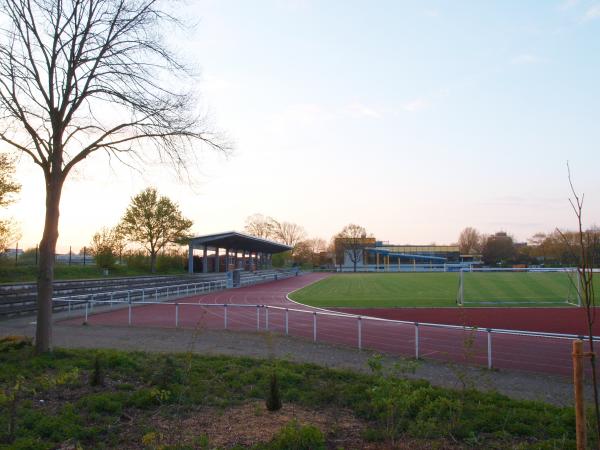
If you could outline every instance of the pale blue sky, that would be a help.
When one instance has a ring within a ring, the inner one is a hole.
[[[194,31],[169,37],[183,58],[195,62],[201,73],[199,88],[213,121],[236,142],[236,152],[229,160],[205,153],[198,173],[199,185],[191,188],[164,177],[157,168],[139,176],[120,169],[109,173],[102,158],[92,159],[66,187],[61,218],[60,248],[84,245],[99,226],[115,224],[131,197],[150,182],[178,201],[186,214],[194,220],[197,234],[242,228],[246,216],[257,212],[302,224],[312,236],[327,238],[351,221],[361,224],[380,239],[396,243],[451,243],[466,225],[488,233],[503,229],[523,240],[535,232],[576,225],[568,203],[566,160],[570,161],[577,188],[586,193],[586,224],[600,223],[600,87],[600,1],[459,1],[371,2],[287,0],[258,1],[190,1],[178,12],[198,23]],[[23,162],[19,175],[24,186],[20,202],[11,209],[22,224],[24,246],[34,245],[40,234],[42,214],[41,175]]]

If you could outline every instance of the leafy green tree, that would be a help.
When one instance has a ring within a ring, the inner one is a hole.
[[[488,265],[505,264],[513,260],[515,255],[515,249],[512,237],[505,232],[498,232],[488,237],[482,249],[482,257],[485,264]]]
[[[90,248],[90,253],[94,256],[95,262],[97,266],[106,269],[114,267],[119,250],[119,242],[120,244],[117,228],[111,229],[104,227],[102,229],[94,234],[92,238],[92,242]]]
[[[170,244],[180,243],[189,237],[189,231],[192,225],[192,221],[184,217],[179,209],[178,205],[166,197],[160,196],[155,188],[148,188],[133,198],[122,219],[119,228],[124,235],[132,241],[143,245],[150,254],[151,262],[151,271],[156,273],[156,265],[157,255],[160,250]]]

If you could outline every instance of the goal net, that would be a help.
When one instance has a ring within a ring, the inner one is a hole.
[[[528,306],[562,304],[576,306],[581,306],[580,282],[577,270],[573,268],[559,269],[534,269],[530,268],[516,269],[473,269],[462,270],[459,274],[459,283],[457,297],[457,304],[462,305],[497,305]]]

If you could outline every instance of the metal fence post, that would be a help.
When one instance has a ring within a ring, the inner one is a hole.
[[[264,307],[265,309],[265,328],[268,332],[269,328],[269,307],[265,305]]]
[[[317,311],[313,312],[313,341],[316,342],[317,340]]]
[[[143,287],[142,292],[142,302],[146,301],[145,300],[145,290]]]
[[[492,369],[492,329],[488,328],[487,331],[487,341],[488,365],[488,369]]]
[[[115,293],[111,292],[110,297],[110,305],[112,309],[113,303],[113,294]]]
[[[224,329],[227,330],[228,324],[228,311],[227,304],[224,304]]]
[[[131,325],[132,321],[132,307],[131,302],[129,299],[128,310],[128,325]]]
[[[179,304],[177,303],[175,303],[175,327],[178,328],[179,324]]]
[[[419,323],[417,322],[414,323],[415,327],[415,359],[419,359]]]
[[[86,300],[85,307],[85,323],[87,323],[88,319],[88,303]]]
[[[287,332],[289,331],[288,324],[288,320],[289,312],[288,308],[286,308],[285,313],[285,331],[286,337],[289,333]]]
[[[156,288],[155,291],[155,301],[158,301],[158,288]]]
[[[361,350],[362,350],[362,320],[361,316],[358,316],[357,320],[358,322],[358,349]]]
[[[256,308],[257,326],[257,331],[260,331],[260,305],[257,305]]]

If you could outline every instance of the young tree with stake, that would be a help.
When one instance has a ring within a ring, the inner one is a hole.
[[[598,387],[595,346],[593,328],[596,317],[596,294],[594,288],[594,265],[598,262],[594,259],[600,245],[598,233],[594,229],[585,230],[583,224],[583,215],[584,195],[579,195],[573,185],[569,164],[567,162],[568,179],[573,199],[568,199],[577,219],[578,227],[576,233],[576,242],[570,239],[568,235],[557,229],[573,257],[577,262],[577,272],[580,298],[584,309],[588,335],[589,354],[591,367],[595,417],[594,424],[596,439],[600,444],[600,395]]]

